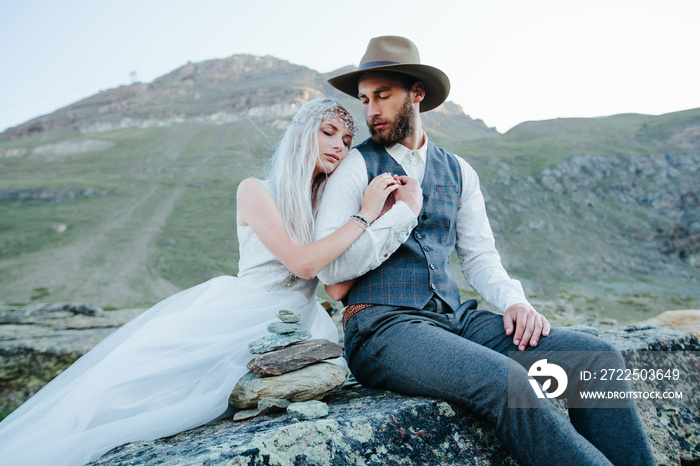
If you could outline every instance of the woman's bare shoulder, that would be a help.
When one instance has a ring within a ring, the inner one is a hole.
[[[241,225],[247,225],[249,216],[259,212],[262,207],[269,203],[274,204],[272,197],[261,180],[254,178],[246,178],[238,186],[236,199],[237,209],[237,222]]]
[[[238,195],[250,193],[257,193],[265,189],[262,181],[256,178],[247,178],[241,181],[238,187],[237,192]]]

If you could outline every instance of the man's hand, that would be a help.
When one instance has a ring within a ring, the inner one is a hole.
[[[521,352],[526,350],[528,344],[533,347],[537,346],[541,336],[548,337],[550,330],[550,324],[546,318],[529,305],[525,304],[516,304],[509,307],[505,312],[503,318],[506,335],[514,334],[513,342]]]
[[[394,197],[396,201],[404,201],[411,209],[415,214],[417,218],[422,208],[423,198],[422,188],[416,179],[404,175],[397,178],[401,185],[394,192]]]
[[[394,205],[396,201],[394,197],[394,193],[393,192],[388,195],[384,205],[377,219],[380,218],[391,209]]]

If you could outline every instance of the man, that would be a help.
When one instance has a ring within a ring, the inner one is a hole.
[[[372,38],[358,70],[332,78],[328,83],[361,101],[372,137],[352,150],[328,182],[317,218],[316,237],[325,237],[358,211],[364,188],[374,176],[386,172],[400,175],[403,186],[395,193],[396,204],[368,230],[345,254],[318,275],[324,283],[332,284],[356,278],[346,298],[348,305],[344,313],[346,358],[356,379],[366,386],[386,389],[410,395],[437,397],[466,407],[493,421],[498,437],[522,464],[655,464],[635,406],[630,402],[621,409],[606,408],[570,409],[571,422],[557,409],[533,409],[508,407],[509,395],[518,399],[519,407],[538,402],[525,368],[509,361],[508,352],[520,352],[531,365],[547,351],[578,350],[590,355],[584,363],[625,364],[609,344],[589,335],[553,328],[528,302],[519,282],[510,278],[502,266],[489,225],[476,173],[465,161],[431,144],[422,128],[420,113],[438,107],[449,94],[449,79],[440,69],[421,64],[417,49],[409,39],[392,36]],[[504,315],[477,310],[474,300],[460,305],[459,290],[450,271],[449,256],[456,247],[462,272],[472,287]],[[577,362],[564,368],[571,374],[584,367]]]

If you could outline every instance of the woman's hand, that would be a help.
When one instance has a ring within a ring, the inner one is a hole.
[[[387,199],[400,185],[397,178],[388,173],[384,173],[375,177],[364,191],[361,208],[359,215],[363,216],[367,221],[371,223],[378,218],[383,211]]]

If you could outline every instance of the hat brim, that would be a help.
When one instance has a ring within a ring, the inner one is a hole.
[[[440,105],[446,100],[450,90],[450,84],[449,79],[445,73],[438,69],[427,65],[415,64],[390,64],[385,65],[362,68],[328,79],[328,83],[337,89],[353,97],[358,98],[358,79],[361,74],[370,71],[382,71],[402,73],[414,77],[422,82],[425,88],[425,97],[420,104],[420,112],[425,112],[434,109]]]

